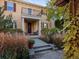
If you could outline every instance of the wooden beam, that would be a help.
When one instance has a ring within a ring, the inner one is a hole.
[[[55,5],[57,6],[61,6],[59,7],[65,6],[68,2],[69,4],[69,0],[56,0]]]

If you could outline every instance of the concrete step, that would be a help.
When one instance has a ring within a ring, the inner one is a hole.
[[[44,52],[45,51],[52,50],[52,47],[49,45],[43,45],[45,46],[41,46],[35,47],[33,48],[35,53]]]
[[[39,46],[33,47],[33,49],[37,49],[45,47],[50,47],[52,46],[48,44],[48,45]]]
[[[38,38],[32,40],[36,41],[35,42],[34,47],[33,47],[31,52],[34,52],[36,54],[37,53],[41,53],[47,51],[52,50],[53,46],[50,45],[52,44],[49,44],[43,41]]]

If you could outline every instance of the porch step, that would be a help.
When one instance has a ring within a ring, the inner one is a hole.
[[[33,47],[33,49],[35,49],[47,47],[52,47],[49,45],[43,45],[45,46],[41,46]]]
[[[35,53],[44,52],[45,51],[52,50],[52,47],[48,46],[44,46],[40,47],[35,47],[34,51],[35,49]]]
[[[49,45],[45,45],[43,46],[33,47],[35,53],[46,52],[44,51],[52,50],[52,47]]]
[[[52,50],[53,47],[49,44],[37,38],[32,40],[35,40],[35,43],[33,48],[31,49],[33,49],[32,52],[36,53],[34,54],[45,52],[51,50]]]

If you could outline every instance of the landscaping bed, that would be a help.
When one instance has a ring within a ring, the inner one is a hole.
[[[27,36],[22,35],[24,34],[18,33],[12,33],[14,34],[10,33],[6,33],[2,32],[0,34],[0,59],[29,59],[29,55],[28,46],[28,41],[26,37]]]
[[[58,33],[56,28],[50,29],[45,28],[40,32],[42,32],[42,36],[41,34],[40,39],[48,43],[56,45],[54,46],[58,48],[58,49],[62,49],[64,47],[62,47],[64,43],[63,42],[64,37],[64,33]]]

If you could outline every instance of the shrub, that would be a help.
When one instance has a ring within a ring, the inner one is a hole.
[[[42,31],[41,39],[46,42],[49,43],[54,44],[56,48],[57,47],[59,49],[61,49],[63,44],[62,39],[63,41],[64,36],[63,38],[64,34],[58,33],[58,29],[56,28],[49,29],[45,28],[43,29],[42,29],[41,33]]]
[[[42,34],[47,35],[48,35],[49,31],[49,29],[47,28],[43,28],[41,31]]]
[[[56,33],[52,34],[50,36],[50,43],[53,43],[55,46],[56,47],[59,49],[62,49],[63,42],[62,42],[64,38],[64,34]]]
[[[43,39],[44,41],[49,43],[51,40],[51,35],[54,35],[52,34],[57,33],[58,29],[57,28],[47,29],[49,28],[46,28],[42,29],[41,33],[42,33],[41,37],[42,41]]]
[[[40,39],[48,43],[49,41],[49,29],[47,28],[43,28],[41,31],[42,35],[41,33]]]
[[[29,49],[33,48],[33,46],[35,42],[33,39],[29,39],[28,41],[28,45]]]
[[[30,44],[34,44],[36,42],[32,39],[29,39],[28,42]]]
[[[14,34],[6,33],[0,33],[0,59],[28,59],[29,57],[28,48],[27,50],[28,41],[26,37],[18,33]]]
[[[18,32],[18,33],[22,33],[24,32],[20,29],[18,29],[9,28],[5,29],[0,29],[0,32],[8,33],[7,32],[13,33]]]

